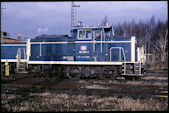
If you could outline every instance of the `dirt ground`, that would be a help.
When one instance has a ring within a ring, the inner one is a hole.
[[[12,112],[21,111],[49,111],[47,112],[54,111],[168,111],[168,71],[166,72],[155,72],[157,73],[151,72],[147,73],[142,77],[138,80],[130,81],[132,80],[116,80],[106,79],[102,80],[96,79],[82,79],[78,80],[60,79],[56,77],[46,77],[38,75],[19,74],[15,75],[10,75],[9,77],[1,76],[1,104],[2,112],[8,111],[14,111]]]

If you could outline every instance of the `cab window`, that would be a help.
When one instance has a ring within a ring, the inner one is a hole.
[[[95,30],[94,33],[95,34],[94,37],[95,40],[100,41],[101,39],[101,31],[99,30]]]
[[[81,39],[85,38],[85,31],[81,31],[83,30],[79,31],[79,39]]]
[[[78,39],[91,39],[92,35],[92,34],[91,30],[79,30],[78,32],[79,36],[78,34]]]
[[[89,38],[90,40],[91,36],[91,30],[87,30],[89,31],[86,31],[86,38]]]

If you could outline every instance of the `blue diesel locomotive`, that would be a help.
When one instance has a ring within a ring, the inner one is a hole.
[[[95,27],[87,26],[83,26],[81,24],[74,26],[71,31],[72,35],[71,36],[65,35],[44,35],[38,36],[33,39],[28,39],[27,41],[18,43],[1,43],[1,69],[5,70],[4,65],[7,61],[10,65],[10,73],[14,72],[17,73],[22,72],[37,73],[54,74],[59,75],[63,75],[69,78],[77,78],[100,77],[121,77],[121,76],[125,77],[130,76],[137,77],[143,75],[143,71],[142,62],[140,62],[139,53],[139,47],[137,47],[136,40],[134,36],[128,37],[119,37],[115,35],[115,31],[113,26],[99,26]],[[2,73],[5,71],[1,71]]]

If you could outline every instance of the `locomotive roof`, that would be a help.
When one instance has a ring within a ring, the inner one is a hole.
[[[95,26],[97,27],[93,26],[74,26],[73,29],[98,29],[107,28],[111,28],[113,26]]]
[[[37,39],[41,39],[46,38],[44,39],[49,38],[55,38],[66,37],[70,37],[67,35],[41,35],[34,38]]]

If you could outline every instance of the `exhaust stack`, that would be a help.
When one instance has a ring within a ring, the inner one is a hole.
[[[108,21],[107,23],[106,21],[106,27],[110,26],[109,25]]]
[[[100,22],[98,20],[97,26],[99,27],[100,26]]]
[[[18,40],[20,43],[21,39],[21,34],[19,32],[18,36]]]

